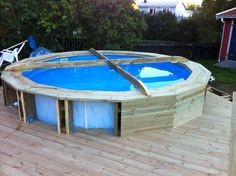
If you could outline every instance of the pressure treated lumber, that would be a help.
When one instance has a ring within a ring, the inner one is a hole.
[[[119,115],[121,113],[119,107],[119,103],[114,103],[114,129],[113,133],[114,131],[114,136],[119,136],[120,135],[119,122],[120,119],[118,118],[120,118]]]
[[[137,90],[127,91],[123,92],[103,91],[81,91],[67,90],[56,87],[47,86],[47,85],[38,84],[28,79],[22,75],[22,71],[8,71],[4,70],[1,76],[3,80],[8,84],[13,87],[17,90],[32,94],[38,94],[53,97],[60,97],[60,99],[67,100],[84,101],[85,99],[89,101],[121,102],[137,100],[138,101],[147,98]],[[183,65],[183,66],[188,68],[192,72],[187,80],[181,83],[174,85],[164,87],[160,89],[149,89],[152,95],[152,97],[156,97],[164,95],[176,94],[180,94],[185,91],[192,90],[207,84],[210,76],[210,72],[201,65],[181,57],[169,56],[151,53],[134,52],[120,51],[99,51],[100,53],[105,54],[115,54],[128,55],[126,54],[136,55],[144,58],[132,59],[127,59],[112,60],[115,64],[130,63],[142,63],[146,61],[149,62],[158,62],[167,61]],[[40,63],[46,64],[43,62],[55,58],[61,58],[79,55],[88,55],[92,53],[85,51],[80,51],[78,52],[69,52],[53,54],[23,60],[17,63],[12,64],[9,68],[13,69],[15,65],[17,67],[22,64],[25,65],[30,65],[35,62],[38,62],[40,67]],[[96,61],[81,61],[81,65],[92,65],[98,62],[105,65],[106,64],[104,60],[100,60]]]
[[[5,82],[3,80],[3,88],[4,100],[4,104],[7,106],[13,106],[13,104],[17,101],[17,97],[15,89],[11,86]]]
[[[72,131],[72,124],[73,120],[72,118],[73,116],[72,111],[73,113],[72,108],[72,102],[68,100],[66,100],[64,101],[65,111],[65,122],[66,134],[70,134]]]
[[[17,91],[17,96],[18,108],[18,112],[20,121],[24,121],[23,108],[21,95],[22,95],[20,91]]]
[[[98,57],[103,60],[107,60],[106,61],[110,67],[111,67],[117,72],[130,82],[132,83],[134,87],[141,91],[144,95],[149,96],[151,96],[151,94],[147,87],[145,85],[142,81],[136,78],[128,72],[120,67],[120,66],[117,65],[112,61],[107,58],[103,55],[99,53],[95,50],[92,47],[89,51]]]
[[[108,51],[96,51],[92,49],[90,50],[103,59],[98,60],[88,61],[64,62],[57,63],[45,62],[51,59],[60,58],[66,59],[66,57],[81,55],[91,55],[89,51],[83,52],[74,52],[54,54],[47,56],[38,57],[24,60],[7,67],[8,70],[4,70],[1,76],[4,82],[16,92],[18,92],[17,97],[19,108],[19,115],[21,120],[27,121],[26,109],[24,95],[41,95],[51,97],[56,99],[56,116],[58,133],[71,133],[73,120],[72,109],[72,105],[73,101],[109,102],[114,104],[114,135],[122,137],[146,131],[158,129],[169,129],[178,127],[202,115],[204,100],[204,96],[207,84],[211,73],[201,65],[181,57],[172,57],[160,55],[152,53],[128,52]],[[139,63],[164,62],[165,60],[170,62],[175,63],[187,68],[191,73],[189,77],[183,82],[159,88],[144,89],[140,86],[141,91],[146,92],[146,95],[152,96],[144,96],[139,90],[121,91],[100,91],[78,90],[70,90],[36,83],[23,76],[23,70],[35,68],[56,68],[73,66],[78,67],[98,65],[102,66],[107,64],[113,68],[122,75],[127,76],[130,80],[130,75],[117,65],[125,63],[132,64]],[[139,59],[109,60],[103,55],[108,54],[117,54],[125,55],[130,54],[135,56],[144,57]]]
[[[3,97],[4,101],[4,105],[7,106],[7,102],[6,91],[6,86],[4,81],[2,80],[1,79],[2,87],[3,87],[2,90]]]
[[[22,108],[23,115],[23,119],[24,123],[28,123],[26,122],[31,119],[36,118],[36,114],[35,99],[34,95],[25,93],[24,92],[20,92],[20,101]]]
[[[230,145],[231,143],[230,148],[230,157],[229,172],[229,176],[235,176],[236,174],[236,92],[234,92],[233,95],[232,113],[231,118],[231,138]]]
[[[38,122],[28,125],[21,125],[22,123],[17,120],[17,110],[9,109],[3,106],[3,97],[0,92],[0,166],[0,175],[20,175],[24,176],[33,175],[47,175],[51,176],[62,175],[71,175],[84,176],[99,175],[128,176],[132,175],[145,176],[175,176],[179,175],[188,176],[228,176],[231,116],[231,102],[227,101],[220,97],[209,92],[207,92],[206,100],[204,106],[203,118],[197,118],[179,128],[166,130],[160,130],[124,138],[120,138],[109,135],[100,130],[89,130],[86,132],[75,133],[72,135],[59,135],[55,132],[55,128],[43,123]]]
[[[72,125],[73,121],[72,116],[73,118],[72,109],[72,102],[68,100],[62,100],[56,99],[56,107],[57,125],[57,130],[59,134],[62,133],[70,134],[72,131]]]
[[[43,68],[60,68],[75,67],[92,66],[105,65],[104,61],[102,61],[98,60],[99,61],[83,61],[65,62],[31,62],[30,64],[28,63],[17,63],[9,66],[4,70],[7,71],[20,71],[36,69]]]

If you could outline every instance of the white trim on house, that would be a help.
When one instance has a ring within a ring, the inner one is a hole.
[[[233,8],[232,8],[222,12],[216,14],[216,18],[218,19],[222,17],[219,16],[223,14],[231,11],[236,10],[236,7],[235,7]]]
[[[218,62],[221,62],[221,58],[220,58],[222,50],[223,42],[225,29],[225,23],[222,18],[222,22],[224,23],[222,36],[221,37],[221,42],[219,54],[218,58]]]
[[[232,20],[230,29],[230,33],[229,37],[227,50],[226,55],[226,60],[228,60],[229,52],[231,42],[233,29],[234,25],[234,20]]]

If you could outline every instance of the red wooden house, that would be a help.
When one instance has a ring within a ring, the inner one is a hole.
[[[224,24],[223,32],[222,37],[220,49],[219,58],[219,62],[227,60],[231,60],[236,61],[236,7],[216,14],[216,18],[221,20]]]

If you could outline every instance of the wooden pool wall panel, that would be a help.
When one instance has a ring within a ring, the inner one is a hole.
[[[202,115],[203,111],[203,107],[205,95],[205,93],[206,87],[197,89],[193,92],[187,92],[183,94],[178,95],[176,98],[176,102],[175,109],[176,107],[174,118],[174,128],[186,123],[191,120]]]
[[[126,102],[121,104],[121,136],[126,136],[134,133],[165,127],[173,127],[173,120],[175,105],[176,95],[171,95],[173,96],[166,96],[150,98],[136,101],[132,101]]]
[[[56,109],[57,125],[57,129],[58,133],[64,133],[69,134],[71,133],[73,129],[72,128],[73,118],[72,101],[66,100],[62,100],[56,99]]]
[[[121,136],[125,136],[141,132],[163,128],[174,128],[179,126],[193,119],[202,115],[203,111],[203,106],[205,94],[205,88],[198,89],[193,92],[188,92],[185,94],[179,95],[175,95],[151,98],[137,101],[131,101],[122,103],[121,114],[122,114],[121,119]]]
[[[5,106],[18,106],[19,118],[20,120],[25,122],[26,123],[28,118],[31,117],[31,118],[35,118],[36,116],[35,101],[34,94],[30,94],[15,90],[15,89],[7,84],[8,83],[3,82],[3,90],[4,96]],[[18,104],[15,104],[16,103]]]
[[[17,93],[15,89],[4,81],[2,81],[3,88],[4,104],[6,106],[12,106],[16,101],[17,103]]]
[[[7,104],[11,100],[9,92],[16,94],[19,105],[19,115],[26,123],[26,111],[25,94],[31,94],[31,99],[38,95],[43,95],[57,99],[57,116],[57,121],[58,133],[63,132],[70,133],[72,129],[71,125],[73,120],[73,105],[72,107],[73,101],[84,101],[107,102],[114,103],[114,135],[127,136],[127,135],[160,128],[175,128],[201,115],[202,111],[205,90],[211,73],[201,65],[181,57],[172,57],[149,53],[142,53],[144,57],[145,54],[147,58],[139,59],[114,60],[115,64],[127,63],[129,64],[149,62],[164,62],[168,61],[182,65],[187,68],[192,72],[188,79],[181,83],[169,86],[159,89],[150,89],[151,96],[145,96],[138,91],[117,92],[95,91],[68,91],[61,89],[35,83],[23,76],[22,73],[25,69],[40,68],[48,67],[49,68],[56,68],[72,66],[78,67],[83,66],[106,65],[104,61],[100,60],[96,61],[80,61],[64,63],[50,63],[49,65],[43,61],[57,57],[66,57],[81,54],[90,54],[87,52],[72,52],[70,53],[60,53],[23,60],[8,67],[3,72],[1,77],[6,84],[10,86],[9,91],[4,88],[5,102]],[[100,51],[104,54],[109,54],[111,51]],[[141,54],[136,52],[129,52],[125,54]],[[119,54],[122,52],[111,52]],[[14,96],[12,99],[15,100]]]

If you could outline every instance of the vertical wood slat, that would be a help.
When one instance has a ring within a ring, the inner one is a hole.
[[[72,102],[68,100],[61,100],[57,99],[56,102],[57,119],[57,127],[58,133],[63,133],[70,134],[72,131]]]
[[[23,119],[24,123],[27,123],[26,114],[26,110],[24,98],[24,93],[22,92],[20,92],[20,96],[22,104],[23,115]]]
[[[229,172],[229,176],[235,176],[236,174],[236,92],[234,92],[233,95],[232,113],[231,120],[231,132],[230,149],[230,155]]]
[[[65,107],[65,120],[66,134],[70,134],[72,130],[72,102],[68,100],[66,100],[64,101]]]
[[[19,118],[22,122],[23,120],[23,111],[21,97],[21,92],[19,91],[17,91],[17,95],[18,109]]]
[[[13,105],[17,100],[16,90],[7,84],[3,81],[3,87],[4,99],[4,103],[6,106]]]
[[[2,88],[4,100],[4,105],[7,106],[6,92],[6,85],[4,81],[2,79],[2,83],[3,89]]]
[[[119,108],[118,110],[119,106],[118,108],[118,103],[115,103],[114,106],[114,136],[118,136],[119,134],[119,132],[118,129],[119,131],[118,126],[118,118]]]
[[[25,93],[24,92],[20,92],[20,97],[22,105],[23,117],[24,124],[25,123],[27,123],[27,118],[35,118],[36,114],[35,104],[34,95]]]
[[[62,132],[61,127],[61,122],[60,107],[60,100],[58,99],[56,99],[56,105],[57,119],[57,130],[59,134]]]

